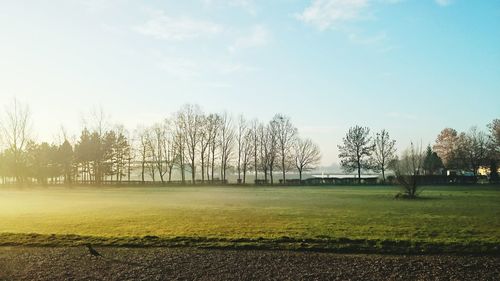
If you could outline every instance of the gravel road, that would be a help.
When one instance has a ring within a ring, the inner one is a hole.
[[[0,247],[0,280],[430,280],[500,280],[500,257],[484,256],[455,256],[445,255],[423,256],[352,255],[328,253],[277,251],[232,250],[220,250],[181,248],[95,248],[106,258],[92,258],[85,248],[65,247]]]

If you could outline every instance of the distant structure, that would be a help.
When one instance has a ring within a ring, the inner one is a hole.
[[[311,184],[351,184],[358,183],[358,175],[328,175],[323,174],[319,175],[312,175],[310,178],[306,179],[306,183]],[[366,184],[376,184],[379,179],[379,175],[361,175],[361,183]]]

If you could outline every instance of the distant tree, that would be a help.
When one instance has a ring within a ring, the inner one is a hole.
[[[13,177],[12,170],[9,164],[13,162],[12,158],[11,160],[12,155],[11,151],[7,149],[6,150],[0,151],[0,175],[2,179],[2,183],[6,183],[9,182],[9,178]]]
[[[297,129],[292,123],[289,117],[281,114],[277,114],[273,117],[272,124],[273,124],[276,136],[277,147],[279,155],[281,161],[280,166],[282,173],[282,183],[286,185],[286,174],[289,169],[293,164],[292,154],[291,152],[293,148],[294,142],[297,135]]]
[[[210,179],[213,183],[214,179],[216,160],[216,154],[219,149],[220,151],[219,140],[219,136],[222,119],[220,115],[216,114],[209,114],[206,121],[207,123],[207,127],[206,129],[208,133],[207,137],[208,139],[208,148],[207,179]]]
[[[73,182],[74,160],[74,153],[73,148],[69,141],[66,138],[63,143],[58,147],[58,152],[57,163],[60,165],[61,169],[64,179],[64,183],[66,184],[70,184]]]
[[[138,128],[136,131],[136,137],[138,141],[139,160],[141,164],[141,179],[142,183],[146,183],[145,182],[146,169],[148,164],[149,151],[150,145],[148,139],[148,132],[146,128]]]
[[[184,129],[185,123],[182,119],[184,118],[180,114],[176,114],[174,120],[175,127],[174,142],[177,157],[177,161],[181,176],[181,181],[184,185],[185,181],[185,173],[186,145],[186,139]]]
[[[500,119],[494,119],[491,123],[487,125],[489,131],[488,134],[488,156],[490,172],[490,182],[494,183],[499,182],[498,168],[500,160]]]
[[[203,184],[205,181],[205,170],[207,173],[207,179],[209,179],[209,172],[210,152],[209,154],[212,134],[210,118],[210,114],[209,116],[202,116],[201,126],[199,136],[200,141],[199,150],[200,158],[199,156],[201,167],[201,180]]]
[[[303,139],[297,138],[294,147],[294,153],[295,165],[299,173],[299,179],[302,183],[302,175],[304,171],[309,171],[315,168],[319,163],[321,158],[320,151],[319,147],[309,139]]]
[[[243,138],[242,145],[241,166],[241,170],[243,175],[243,179],[242,181],[244,185],[246,183],[247,173],[249,169],[251,164],[252,154],[254,150],[253,146],[254,144],[253,138],[253,134],[251,130],[247,129],[245,134]]]
[[[145,128],[144,132],[144,136],[145,147],[143,148],[145,153],[145,159],[144,163],[146,171],[148,172],[149,176],[153,182],[155,182],[158,169],[157,164],[158,155],[157,146],[155,140],[155,133],[153,127],[148,127],[150,128]]]
[[[103,137],[101,145],[101,149],[99,157],[102,163],[100,164],[101,168],[101,178],[102,180],[106,179],[113,180],[115,175],[118,177],[119,170],[117,166],[118,159],[117,146],[117,136],[116,132],[111,130],[106,132]]]
[[[500,119],[494,119],[491,123],[487,125],[487,126],[489,130],[489,137],[491,141],[495,147],[498,151],[496,152],[500,153]]]
[[[164,159],[165,165],[167,166],[168,172],[168,181],[171,182],[172,180],[173,170],[175,165],[178,158],[177,152],[175,145],[175,133],[173,130],[171,122],[169,120],[165,120],[165,124],[164,125],[167,129],[164,142],[163,141]]]
[[[130,141],[125,134],[125,130],[121,127],[117,129],[117,136],[115,145],[115,155],[116,177],[117,181],[121,182],[124,176],[130,173],[130,171],[127,171],[127,166],[129,165],[131,149]]]
[[[247,122],[241,114],[238,118],[237,131],[237,144],[238,158],[237,163],[238,183],[242,182],[242,177],[241,179],[242,171],[242,160],[244,152],[245,140],[245,136],[247,133],[248,126]]]
[[[457,159],[457,155],[456,155],[458,147],[458,134],[456,130],[451,128],[444,128],[437,137],[433,149],[442,160],[445,167],[449,169],[457,167],[456,166],[453,160]]]
[[[175,161],[175,153],[176,153],[173,142],[173,134],[169,120],[164,120],[163,122],[155,124],[155,125],[147,130],[146,136],[147,152],[149,152],[150,159],[154,166],[161,182],[165,183],[165,176],[168,172],[168,181],[171,181],[172,171]]]
[[[488,139],[486,133],[480,130],[476,127],[472,127],[465,135],[466,142],[465,143],[466,146],[464,150],[466,154],[467,163],[470,170],[477,176],[478,171],[481,166],[487,164],[487,153]]]
[[[24,154],[28,143],[31,139],[32,126],[31,121],[31,113],[29,107],[23,104],[16,99],[15,98],[10,106],[6,107],[4,112],[5,116],[0,121],[0,134],[2,137],[3,142],[11,156],[6,158],[12,161],[8,164],[9,168],[18,183],[23,182],[23,175],[26,164],[24,160]]]
[[[357,170],[358,178],[358,182],[361,183],[361,169],[370,169],[371,167],[369,158],[372,154],[374,147],[372,143],[371,137],[369,137],[370,129],[367,127],[355,126],[350,128],[343,140],[343,144],[338,146],[340,152],[339,157],[341,160],[341,167],[347,172],[351,172]]]
[[[420,186],[419,179],[423,172],[423,167],[424,157],[421,146],[417,147],[412,143],[410,147],[404,151],[400,159],[396,161],[395,166],[395,172],[397,180],[402,187],[403,191],[403,198],[413,199],[417,197]]]
[[[372,168],[376,171],[382,172],[383,181],[385,184],[386,180],[385,173],[388,167],[388,163],[396,157],[396,146],[395,148],[396,141],[390,138],[388,131],[384,129],[379,133],[377,133],[373,142],[373,153],[371,157],[372,164]]]
[[[200,141],[200,131],[202,127],[203,121],[203,115],[199,106],[195,105],[187,104],[182,107],[178,114],[179,121],[182,122],[182,132],[184,136],[185,146],[190,163],[192,183],[195,184],[196,180],[196,158],[198,145]]]
[[[265,161],[263,162],[267,164],[266,171],[269,171],[270,182],[272,186],[274,183],[274,169],[276,165],[276,159],[278,156],[278,147],[277,126],[276,122],[271,121],[264,130],[263,140],[264,139],[263,143],[265,144],[264,150],[265,154],[264,156]]]
[[[78,141],[75,146],[74,152],[75,158],[77,165],[77,171],[82,182],[91,180],[90,176],[91,172],[91,166],[90,168],[91,158],[91,153],[90,132],[85,127],[81,133]]]
[[[259,137],[258,136],[260,149],[259,152],[259,161],[260,167],[264,175],[264,180],[267,184],[268,178],[268,170],[271,156],[270,149],[270,143],[269,145],[270,140],[268,131],[268,127],[263,125],[264,124],[259,124],[258,128],[257,129]]]
[[[423,165],[424,172],[429,175],[434,175],[438,169],[443,168],[444,166],[441,159],[437,154],[436,152],[432,151],[432,149],[430,145],[428,145],[425,154]]]
[[[253,150],[253,163],[252,163],[254,170],[254,181],[257,181],[258,179],[259,160],[258,155],[260,146],[259,129],[259,121],[257,120],[253,120],[251,124],[250,132],[253,145],[252,144]]]
[[[167,136],[168,132],[165,124],[161,123],[155,125],[149,129],[149,133],[147,138],[148,148],[151,154],[151,160],[154,164],[156,170],[160,178],[161,183],[165,183],[165,176],[168,171],[168,160],[166,159],[168,155],[168,151]]]
[[[45,185],[47,184],[47,182],[49,171],[48,171],[50,163],[49,157],[50,149],[49,145],[45,142],[39,145],[32,141],[29,141],[26,146],[26,165],[24,169],[25,175],[30,177],[36,179],[37,183]]]
[[[235,133],[234,127],[232,122],[232,118],[225,112],[221,117],[220,125],[219,130],[219,141],[221,157],[221,179],[224,183],[227,179],[227,171],[230,165],[230,162],[233,156],[234,151]]]

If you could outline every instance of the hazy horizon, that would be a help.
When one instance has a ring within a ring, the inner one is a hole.
[[[321,147],[323,167],[338,162],[338,146],[349,127],[357,124],[370,127],[374,133],[385,127],[396,140],[399,151],[412,141],[432,144],[442,128],[451,127],[463,132],[475,125],[482,129],[500,113],[500,1],[475,2],[455,0],[315,0],[311,1],[287,0],[273,1],[231,0],[170,1],[140,2],[121,0],[57,0],[53,1],[5,1],[0,10],[0,31],[3,38],[0,47],[0,105],[2,109],[15,98],[31,107],[36,140],[51,141],[63,125],[71,135],[78,135],[83,125],[82,118],[99,106],[108,114],[112,123],[121,123],[132,132],[139,124],[150,125],[169,116],[186,103],[198,104],[206,112],[227,112],[267,122],[275,113],[288,114],[303,136],[312,138]]]

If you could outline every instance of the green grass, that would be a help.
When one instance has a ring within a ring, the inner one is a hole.
[[[336,187],[183,187],[161,188],[140,187],[134,188],[32,188],[20,189],[6,188],[0,189],[0,245],[77,245],[87,241],[102,245],[153,246],[248,247],[374,252],[455,252],[500,253],[500,188],[477,186],[455,187],[427,187],[419,200],[394,200],[395,187],[368,186],[362,187]]]

